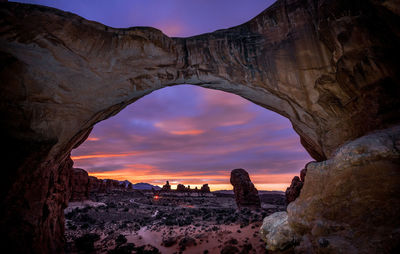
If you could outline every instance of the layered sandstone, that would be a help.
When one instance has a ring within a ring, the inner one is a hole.
[[[261,204],[258,192],[254,185],[251,181],[248,172],[243,169],[235,169],[231,171],[230,182],[233,186],[234,196],[235,194],[235,200],[238,208],[260,208]]]
[[[72,168],[70,175],[70,196],[69,201],[81,201],[88,200],[91,192],[100,193],[106,193],[116,191],[125,191],[132,190],[132,185],[128,180],[122,181],[110,179],[99,179],[93,176],[89,176],[87,172],[83,169],[77,168]]]
[[[156,29],[140,27],[125,29],[116,29],[51,8],[14,3],[0,3],[0,96],[0,137],[6,150],[3,154],[4,175],[1,179],[0,218],[1,238],[16,248],[16,252],[32,252],[49,253],[62,251],[63,233],[63,210],[68,200],[68,168],[72,167],[69,157],[70,151],[86,139],[94,124],[117,113],[129,104],[155,90],[172,85],[187,83],[234,93],[288,118],[301,139],[301,143],[317,161],[330,160],[342,145],[375,130],[387,128],[400,122],[400,90],[399,86],[400,32],[399,1],[278,0],[275,4],[250,21],[239,26],[188,38],[169,38]],[[360,220],[361,226],[350,224],[355,233],[367,223]],[[337,204],[348,202],[340,195],[333,198]],[[379,207],[360,207],[360,209],[381,211]],[[396,187],[389,184],[386,188],[396,194]],[[310,212],[309,222],[320,216]],[[308,203],[301,196],[295,204]],[[345,186],[351,193],[357,184]],[[345,209],[332,213],[339,217]],[[326,190],[335,189],[334,185],[327,185]],[[303,189],[307,189],[308,174]],[[380,174],[390,174],[384,170]],[[397,209],[399,205],[391,203]]]
[[[88,174],[85,170],[78,168],[72,168],[71,179],[70,177],[71,190],[71,194],[70,201],[80,201],[87,200],[89,197],[89,178]]]

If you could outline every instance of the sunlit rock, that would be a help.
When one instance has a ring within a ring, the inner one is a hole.
[[[260,233],[262,238],[267,244],[267,249],[273,251],[284,250],[288,248],[293,246],[299,242],[300,238],[288,224],[288,216],[287,212],[278,212],[272,214],[265,218],[264,217],[263,223],[260,229]]]

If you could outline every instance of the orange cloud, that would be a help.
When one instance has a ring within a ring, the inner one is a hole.
[[[193,128],[193,123],[192,123],[187,119],[174,119],[169,121],[163,122],[158,122],[154,124],[154,126],[163,130],[173,135],[191,135],[193,136],[203,134],[206,130],[196,129]]]
[[[90,137],[86,139],[88,140],[86,141],[98,141],[99,139],[100,138]]]
[[[174,135],[199,135],[205,132],[203,130],[199,130],[193,129],[195,130],[178,131],[171,131],[170,133]]]
[[[132,153],[114,154],[95,154],[89,155],[75,156],[71,156],[71,159],[74,160],[90,159],[95,158],[104,158],[119,157],[132,156],[136,155],[143,154],[143,152],[132,152]]]

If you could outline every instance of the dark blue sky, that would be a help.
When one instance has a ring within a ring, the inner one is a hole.
[[[173,184],[182,183],[194,186],[209,182],[212,189],[229,189],[229,174],[232,169],[241,167],[246,169],[259,189],[285,189],[294,175],[311,159],[300,144],[298,135],[293,131],[288,120],[235,95],[188,85],[160,89],[129,106],[117,115],[96,125],[88,140],[72,153],[76,167],[81,167],[101,178],[128,179],[133,182],[148,182],[160,185],[167,179]],[[138,0],[90,1],[86,0],[70,1],[19,1],[45,5],[72,12],[84,17],[113,27],[152,26],[158,28],[168,35],[181,37],[199,34],[238,25],[249,20],[260,13],[274,1],[244,0]]]

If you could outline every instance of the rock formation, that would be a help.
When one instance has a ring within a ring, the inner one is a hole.
[[[161,190],[164,191],[168,192],[171,191],[171,184],[170,186],[169,181],[166,181],[166,182],[165,186],[164,184]]]
[[[210,186],[209,188],[208,184],[203,184],[200,190],[202,192],[206,193],[210,193]]]
[[[71,190],[71,194],[70,201],[80,201],[87,200],[89,197],[89,183],[90,183],[88,174],[85,170],[78,168],[72,168],[71,179],[70,177]]]
[[[248,173],[243,169],[235,169],[231,171],[230,183],[234,186],[233,187],[236,203],[238,208],[242,208],[246,207],[251,208],[260,208],[261,206],[259,195],[257,190],[254,185],[251,181]]]
[[[291,184],[286,190],[285,193],[286,199],[286,203],[289,204],[289,203],[294,201],[300,194],[300,192],[304,184],[306,174],[307,170],[307,164],[305,168],[300,171],[300,178],[297,176],[296,176],[292,179]]]
[[[93,176],[89,176],[89,191],[92,192],[97,192],[99,193],[103,191],[103,181],[99,179],[98,178]]]
[[[285,193],[286,199],[286,203],[288,204],[296,199],[300,194],[300,192],[303,186],[303,183],[298,176],[296,176],[292,179],[291,184],[286,190]]]
[[[176,191],[179,192],[186,192],[189,190],[182,184],[178,184],[177,187]]]
[[[63,251],[63,210],[68,200],[68,172],[71,167],[70,152],[85,140],[96,123],[116,114],[126,106],[157,89],[173,85],[186,83],[235,93],[265,108],[273,110],[289,119],[307,151],[318,161],[331,161],[344,144],[377,130],[385,129],[400,123],[400,70],[399,66],[400,52],[400,10],[398,1],[279,0],[269,8],[247,23],[232,28],[187,38],[169,38],[156,29],[141,27],[125,29],[114,29],[53,8],[8,2],[0,4],[0,96],[0,138],[7,149],[2,155],[4,174],[1,179],[0,216],[1,238],[15,248],[12,252],[58,253]],[[389,215],[398,210],[400,202],[393,202],[393,195],[382,203],[375,202],[376,195],[369,191],[398,193],[398,185],[392,183],[400,173],[387,169],[399,165],[397,161],[365,157],[374,156],[372,152],[365,155],[364,166],[371,174],[355,177],[348,174],[340,186],[349,194],[356,193],[368,205],[355,209],[360,222],[347,224],[355,235],[360,231],[363,239],[380,239],[385,237],[381,233],[393,228],[382,216],[370,216],[377,211]],[[309,172],[299,198],[290,204],[288,219],[290,225],[301,225],[307,234],[317,217],[329,216],[330,226],[348,219],[352,212],[340,205],[331,207],[329,212],[318,214],[312,211],[304,215],[310,201],[301,197],[314,195],[327,203],[348,205],[349,195],[327,195],[339,185],[325,185],[322,193],[308,187]],[[361,183],[375,183],[378,175],[386,181],[383,189],[358,189]],[[339,167],[323,163],[315,165],[337,172]],[[361,166],[352,165],[339,172],[359,171]],[[293,208],[303,221],[292,224]],[[321,183],[329,180],[326,171],[319,173]],[[312,247],[316,238],[309,237]],[[386,168],[378,171],[378,164]],[[369,224],[368,217],[375,217]]]
[[[114,191],[127,191],[132,190],[132,185],[128,180],[122,181],[115,180],[109,179],[99,179],[93,176],[89,176],[87,172],[83,169],[77,168],[72,168],[70,175],[70,201],[81,201],[89,199],[89,195],[91,192],[102,193],[106,193]]]
[[[290,203],[287,209],[288,213],[287,220],[291,234],[296,236],[299,245],[295,250],[299,253],[336,253],[340,251],[344,253],[390,253],[399,247],[400,237],[398,230],[400,223],[400,207],[396,204],[400,203],[399,188],[400,175],[398,174],[400,161],[400,125],[368,135],[346,144],[338,150],[333,158],[323,162],[315,162],[307,164],[307,177],[300,195],[295,201]],[[293,239],[285,238],[280,238],[279,242],[275,241],[274,246],[288,246],[293,244]],[[261,232],[268,243],[272,241],[266,230]],[[288,229],[286,224],[284,228],[274,227],[276,232]],[[267,248],[276,248],[271,246]]]
[[[286,199],[286,203],[288,204],[296,199],[299,195],[304,183],[307,170],[307,164],[305,168],[300,171],[300,178],[297,176],[295,176],[292,180],[291,185],[287,188],[285,193]]]

